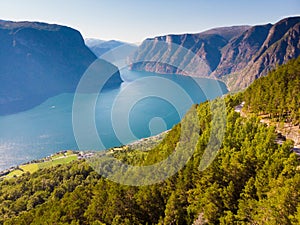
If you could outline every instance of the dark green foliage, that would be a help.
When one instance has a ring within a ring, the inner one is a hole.
[[[246,90],[244,94],[244,98],[246,103],[246,107],[253,112],[258,113],[269,114],[273,118],[282,121],[284,120],[296,124],[300,123],[300,63],[300,57],[290,61],[285,65],[279,67],[268,75],[257,80]]]

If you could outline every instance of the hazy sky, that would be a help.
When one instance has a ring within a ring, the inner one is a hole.
[[[0,0],[0,19],[7,20],[21,21],[26,20],[61,24],[69,26],[79,30],[84,37],[92,37],[105,40],[115,39],[130,42],[139,42],[148,37],[152,37],[164,34],[175,33],[196,33],[213,27],[248,24],[252,25],[256,24],[273,23],[285,17],[295,15],[300,15],[300,0],[187,0]]]

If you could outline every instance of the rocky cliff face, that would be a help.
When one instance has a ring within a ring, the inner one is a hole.
[[[241,70],[246,67],[251,60],[254,55],[258,52],[265,40],[272,25],[268,24],[269,25],[257,26],[250,28],[240,35],[230,40],[226,46],[222,50],[220,62],[215,71],[213,71],[213,76],[220,77],[227,74],[235,73]]]
[[[148,39],[141,44],[133,59],[134,63],[131,65],[131,69],[136,70],[145,70],[160,73],[174,73],[198,76],[209,76],[213,70],[215,70],[220,62],[221,56],[221,50],[227,43],[227,38],[234,36],[243,30],[243,28],[233,30],[230,34],[226,33],[223,38],[221,30],[215,29],[214,31],[197,34],[170,35]],[[200,57],[193,57],[196,55]]]
[[[251,84],[254,80],[262,76],[266,75],[271,70],[275,69],[276,65],[286,64],[290,59],[297,58],[300,54],[300,17],[294,18],[285,19],[279,22],[273,26],[270,30],[266,39],[259,50],[244,69],[239,71],[239,76],[237,77],[232,76],[231,78],[229,75],[228,83],[232,83],[232,89],[244,88]]]
[[[81,77],[86,70],[96,57],[85,45],[81,35],[77,30],[62,26],[31,22],[20,22],[0,21],[0,115],[14,113],[28,109],[42,102],[48,98],[61,93],[75,91],[77,85]],[[120,84],[122,81],[118,72],[111,81],[112,84]],[[107,62],[105,65],[109,67],[115,67]]]
[[[223,79],[231,90],[238,90],[247,87],[252,81],[261,76],[265,75],[277,65],[284,64],[290,59],[295,58],[299,56],[300,43],[299,36],[300,17],[293,17],[284,19],[273,25],[269,24],[250,27],[244,26],[217,28],[198,34],[168,35],[145,40],[139,48],[132,60],[131,68],[134,70],[143,70],[161,73],[174,73],[194,76],[213,77]],[[173,43],[173,50],[170,50],[167,46]],[[176,65],[183,69],[178,69]]]

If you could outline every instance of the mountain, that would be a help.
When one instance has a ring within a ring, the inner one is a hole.
[[[86,70],[97,58],[89,49],[85,44],[81,34],[77,31],[68,27],[35,22],[22,22],[0,21],[0,75],[1,79],[0,86],[0,115],[15,113],[26,110],[39,104],[48,98],[66,92],[74,92],[79,81]],[[110,83],[118,86],[122,81],[118,72],[111,78]],[[117,70],[117,68],[109,63],[104,62],[102,66]]]
[[[131,70],[143,70],[161,73],[174,73],[186,75],[206,77],[214,77],[224,80],[231,90],[238,90],[247,87],[257,78],[265,75],[277,65],[285,64],[290,59],[298,57],[300,53],[300,43],[299,36],[300,17],[290,17],[282,20],[275,24],[271,24],[252,26],[240,26],[216,28],[201,33],[193,34],[169,35],[146,39],[141,45],[131,61]]]
[[[222,36],[222,37],[228,41],[234,37],[239,35],[243,33],[245,31],[251,27],[252,26],[245,25],[243,26],[236,26],[224,27],[214,28],[203,32],[200,34],[213,34]]]
[[[237,37],[233,39],[222,49],[222,53],[219,65],[213,73],[215,76],[220,77],[220,76],[236,72],[246,67],[251,60],[253,56],[258,52],[267,36],[272,25],[268,24],[269,25],[255,26],[250,28]]]
[[[85,42],[86,44],[94,54],[98,57],[99,57],[111,50],[122,45],[126,44],[126,43],[114,40],[106,41],[104,41],[96,39],[86,39]]]
[[[219,63],[221,58],[221,49],[227,45],[228,39],[236,36],[243,32],[248,27],[246,26],[236,27],[218,28],[198,34],[169,35],[146,39],[141,45],[132,60],[136,63],[131,64],[131,69],[136,70],[145,70],[160,73],[167,73],[188,74],[194,76],[209,76],[213,70],[215,70]],[[199,55],[205,63],[202,63],[193,56]],[[166,59],[166,63],[163,65],[157,61],[161,59]],[[188,68],[187,71],[182,71],[182,68]],[[171,44],[171,51],[167,45],[167,44]]]
[[[100,44],[104,43],[106,41],[102,40],[93,38],[85,38],[84,41],[87,47],[88,45],[89,49],[90,47]]]
[[[254,54],[251,60],[248,64],[247,67],[242,70],[238,71],[239,75],[238,77],[229,78],[228,82],[234,84],[230,86],[234,89],[243,88],[249,86],[253,81],[259,77],[267,75],[268,72],[274,69],[278,65],[286,64],[290,59],[297,58],[300,54],[300,17],[296,17],[292,18],[287,18],[280,21],[271,27],[265,40],[256,54]]]

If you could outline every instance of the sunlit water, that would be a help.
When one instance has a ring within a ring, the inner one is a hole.
[[[125,107],[130,104],[149,88],[154,88],[143,82],[135,82],[142,78],[147,78],[153,76],[166,78],[171,82],[176,84],[188,93],[194,103],[199,103],[214,98],[228,92],[224,84],[210,79],[197,79],[201,84],[201,89],[194,80],[188,77],[173,75],[160,75],[152,73],[142,72],[136,72],[124,70],[121,75],[125,81],[120,88],[105,91],[100,94],[96,105],[95,116],[96,125],[99,137],[106,148],[122,145],[139,139],[157,134],[171,128],[180,121],[180,111],[186,112],[191,106],[190,101],[181,101],[180,105],[173,105],[165,99],[159,96],[162,90],[167,91],[159,84],[157,84],[157,96],[149,96],[139,100],[131,109],[128,116],[124,111],[124,116],[122,126],[129,126],[134,137],[124,140],[119,140],[120,136],[115,134],[112,124],[111,114],[111,110],[115,100],[118,96],[121,104],[113,106],[121,115]],[[74,135],[72,123],[72,109],[74,94],[66,93],[54,97],[49,99],[40,105],[30,110],[16,114],[0,117],[0,170],[1,170],[29,161],[47,156],[58,151],[71,149],[76,151],[78,148]],[[90,107],[89,102],[92,96],[88,94],[83,94],[79,103],[84,110]],[[176,96],[179,90],[175,89],[166,90],[171,94]],[[121,93],[126,90],[126,95]]]

